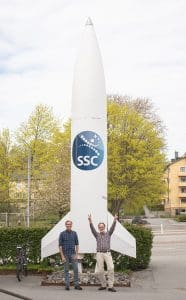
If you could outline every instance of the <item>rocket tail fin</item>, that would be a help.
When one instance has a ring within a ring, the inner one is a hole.
[[[120,253],[136,258],[136,241],[134,237],[117,221],[116,227],[113,234],[112,233],[111,242],[111,249]],[[113,221],[113,217],[111,213],[109,211],[108,214],[108,226],[110,227]]]
[[[59,252],[58,241],[58,240],[60,233],[65,226],[65,222],[69,219],[71,219],[71,212],[68,212],[50,231],[42,238],[41,243],[41,259],[52,255]]]
[[[61,232],[65,229],[65,224],[66,220],[76,219],[75,218],[74,214],[70,211],[42,238],[41,245],[41,257],[42,259],[49,256],[53,255],[59,252],[58,241],[59,236]],[[118,222],[117,223],[115,230],[111,238],[111,249],[118,252],[132,257],[136,257],[136,241],[134,237]],[[79,229],[78,232],[80,239],[80,253],[94,253],[96,249],[96,242],[92,234],[88,225],[83,227],[83,234]],[[108,226],[110,227],[113,221],[113,217],[111,213],[108,212]],[[75,228],[77,227],[79,226],[75,226]],[[89,241],[89,243],[86,242]]]

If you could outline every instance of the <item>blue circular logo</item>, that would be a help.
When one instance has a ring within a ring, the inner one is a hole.
[[[103,160],[104,156],[104,148],[103,143],[101,138],[97,133],[90,131],[83,131],[76,136],[73,143],[72,156],[73,154],[73,161],[76,167],[82,170],[91,170],[95,169],[100,166]]]

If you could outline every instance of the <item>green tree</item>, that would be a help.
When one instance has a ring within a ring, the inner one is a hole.
[[[35,211],[39,210],[43,206],[41,202],[46,200],[41,198],[42,191],[46,186],[47,179],[51,171],[50,167],[52,166],[51,162],[53,162],[53,156],[54,156],[52,143],[53,139],[57,132],[60,132],[60,124],[59,120],[55,117],[51,108],[45,105],[39,104],[35,109],[26,122],[22,123],[16,134],[17,146],[18,151],[19,155],[18,155],[21,167],[20,169],[17,169],[17,174],[21,174],[23,180],[27,177],[27,168],[28,156],[31,155],[31,187],[33,202],[31,198],[32,207]]]
[[[138,99],[138,106],[136,101],[133,101],[123,98],[110,97],[108,105],[108,192],[110,209],[117,212],[122,206],[126,209],[138,210],[145,204],[149,205],[160,202],[165,189],[162,178],[165,165],[165,156],[163,150],[165,145],[163,137],[163,128],[160,121],[154,114],[150,112],[151,108],[147,104],[149,103],[142,100]]]
[[[12,174],[15,167],[14,161],[13,160],[11,156],[12,146],[12,142],[10,133],[8,129],[3,129],[0,133],[0,203],[1,211],[6,212],[10,212],[11,210],[11,206],[10,195],[9,190],[10,192],[10,183]]]
[[[121,208],[139,209],[145,204],[151,204],[158,203],[161,199],[164,189],[164,184],[162,178],[165,162],[164,148],[165,144],[164,139],[164,129],[160,120],[153,110],[152,103],[146,99],[131,99],[127,97],[113,95],[108,97],[108,190],[109,206],[112,211],[117,211]],[[17,161],[21,167],[16,169],[17,174],[27,174],[27,159],[29,149],[32,155],[32,190],[37,191],[37,196],[34,203],[35,209],[39,214],[45,214],[53,213],[56,215],[60,211],[62,215],[69,209],[70,193],[70,122],[67,122],[61,131],[59,122],[52,113],[52,109],[46,106],[38,105],[26,123],[23,123],[20,127],[17,134],[17,148],[13,151],[18,158]]]
[[[42,190],[40,194],[41,198],[46,199],[43,202],[44,205],[41,208],[43,213],[51,214],[52,213],[61,217],[69,210],[70,196],[70,152],[71,154],[70,147],[70,121],[63,125],[63,131],[56,131],[52,138],[52,142],[50,144],[50,152],[53,153],[51,161],[49,159],[46,166],[48,171],[45,183],[45,189]]]

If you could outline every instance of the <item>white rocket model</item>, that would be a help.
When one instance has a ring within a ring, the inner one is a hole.
[[[80,49],[75,66],[72,97],[71,152],[71,198],[70,211],[51,231],[42,239],[41,254],[42,258],[52,255],[59,252],[58,241],[59,235],[61,231],[65,230],[65,221],[70,219],[73,223],[73,229],[78,233],[79,241],[79,253],[96,253],[96,241],[90,230],[87,216],[91,213],[95,228],[99,222],[104,222],[109,228],[113,221],[113,217],[107,210],[107,109],[107,105],[104,75],[101,57],[97,41],[92,22],[88,19],[86,25]],[[130,256],[136,257],[136,243],[134,238],[118,221],[116,227],[111,239],[111,249]]]

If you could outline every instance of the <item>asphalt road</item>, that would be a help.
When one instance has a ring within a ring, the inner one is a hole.
[[[77,291],[72,288],[69,292],[64,290],[64,287],[44,287],[40,286],[41,278],[34,276],[30,276],[23,281],[19,283],[14,276],[0,276],[0,288],[9,290],[20,294],[35,300],[85,300],[83,299],[95,300],[99,299],[106,300],[112,299],[139,300],[185,300],[186,298],[186,224],[178,224],[172,220],[158,219],[151,219],[150,221],[154,234],[154,239],[151,264],[148,269],[140,272],[135,272],[132,280],[132,284],[131,288],[117,288],[117,293],[110,293],[107,291],[98,292],[97,287],[87,287],[82,290],[84,291]],[[11,300],[17,298],[0,293],[0,300]]]

